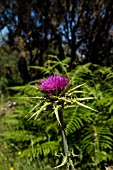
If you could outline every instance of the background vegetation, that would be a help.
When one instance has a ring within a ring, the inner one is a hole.
[[[83,0],[76,1],[72,0],[68,1],[60,0],[48,0],[43,2],[39,0],[26,1],[24,0],[6,0],[8,1],[0,0],[0,28],[1,32],[0,37],[0,87],[1,100],[0,107],[1,111],[0,116],[0,169],[7,170],[38,170],[50,170],[62,162],[62,141],[56,119],[51,112],[51,108],[45,111],[40,116],[36,121],[32,119],[28,121],[28,119],[34,112],[28,113],[38,101],[31,98],[38,95],[42,97],[42,93],[31,86],[37,86],[38,81],[42,78],[54,73],[61,73],[68,76],[72,81],[72,88],[85,82],[86,84],[79,89],[85,92],[84,94],[76,94],[81,98],[91,94],[95,99],[81,102],[99,111],[98,113],[79,106],[72,108],[65,109],[63,114],[66,126],[65,128],[67,137],[71,151],[76,154],[73,158],[74,164],[76,169],[90,170],[104,170],[105,167],[113,165],[113,92],[112,88],[113,80],[113,34],[112,30],[113,24],[113,5],[112,0],[104,1],[105,0],[95,1],[89,0],[81,1]],[[25,95],[27,98],[20,98]]]

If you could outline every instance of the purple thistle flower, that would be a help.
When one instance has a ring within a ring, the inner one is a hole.
[[[47,79],[43,80],[40,81],[39,86],[42,91],[46,91],[50,93],[51,94],[53,94],[56,90],[60,89],[60,90],[66,87],[66,86],[69,82],[69,78],[66,77],[62,75],[58,74],[54,74],[54,75],[49,76]]]

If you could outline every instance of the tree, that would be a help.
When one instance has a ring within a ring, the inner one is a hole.
[[[111,51],[113,44],[112,36],[109,35],[109,31],[113,24],[113,17],[112,19],[113,11],[113,5],[112,0],[105,1],[105,0],[98,1],[88,0],[83,1],[81,0],[77,1],[73,0],[48,0],[43,2],[43,4],[41,0],[31,0],[33,1],[19,0],[5,1],[1,0],[0,19],[0,27],[1,31],[6,26],[8,30],[8,43],[10,47],[17,48],[15,41],[20,36],[23,40],[24,49],[29,52],[29,66],[34,65],[38,65],[42,66],[48,53],[52,52],[57,53],[61,61],[67,56],[71,56],[70,68],[73,68],[76,64],[81,63],[85,63],[90,62],[98,64],[108,65],[112,65],[113,61],[113,55]],[[30,73],[26,73],[31,80],[32,74],[32,70]],[[26,57],[23,58],[27,61]],[[38,76],[40,75],[38,72]]]

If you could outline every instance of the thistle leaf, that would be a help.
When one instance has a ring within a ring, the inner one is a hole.
[[[81,101],[88,100],[95,99],[95,97],[87,97],[85,98],[77,98],[77,100]]]
[[[62,107],[58,105],[55,107],[54,105],[54,111],[58,122],[61,126],[61,124],[58,112],[59,107]]]
[[[88,106],[83,104],[84,103],[81,103],[76,100],[75,102],[79,105],[86,108],[96,112],[99,112],[97,110],[93,109],[92,108]]]
[[[67,156],[64,156],[64,157],[61,164],[55,167],[54,168],[54,169],[59,168],[63,166],[67,163]]]
[[[40,106],[41,103],[37,103],[29,112],[30,113],[36,109],[36,108]]]
[[[82,86],[87,83],[82,83],[84,84],[81,84],[69,90],[68,93],[69,93]]]
[[[29,120],[35,116],[35,120],[36,120],[40,113],[45,109],[46,109],[47,106],[51,104],[51,102],[45,102],[44,105],[41,106],[39,110],[34,113],[28,120]]]

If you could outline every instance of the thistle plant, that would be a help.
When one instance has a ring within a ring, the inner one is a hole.
[[[69,79],[68,78],[61,75],[53,74],[55,75],[50,76],[45,80],[40,81],[40,82],[39,86],[42,91],[46,91],[50,93],[50,95],[55,93],[57,90],[61,90],[64,89],[69,82]]]
[[[73,170],[75,169],[72,159],[73,154],[71,152],[69,149],[68,142],[66,137],[64,121],[63,112],[63,110],[69,107],[73,107],[74,106],[79,105],[88,109],[95,111],[95,110],[86,105],[84,105],[81,101],[92,99],[94,98],[92,97],[78,98],[76,94],[77,93],[85,93],[82,91],[78,91],[76,90],[85,84],[86,83],[77,86],[73,88],[71,88],[71,80],[67,77],[63,75],[59,74],[52,74],[54,75],[50,75],[47,79],[42,80],[38,83],[38,87],[37,89],[43,93],[43,96],[41,98],[40,96],[34,97],[40,100],[40,102],[38,102],[30,112],[31,112],[35,110],[37,111],[31,115],[30,119],[34,117],[34,119],[37,119],[40,113],[45,110],[49,107],[50,108],[51,106],[51,112],[54,112],[54,116],[55,115],[58,122],[58,126],[61,132],[63,148],[64,153],[62,153],[63,157],[63,160],[61,164],[53,168],[58,168],[62,166],[66,166],[66,169],[69,170],[70,168]]]

